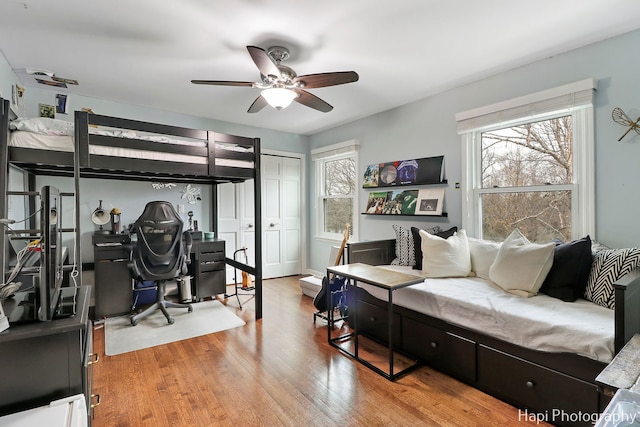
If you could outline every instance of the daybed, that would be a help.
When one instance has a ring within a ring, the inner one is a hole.
[[[211,184],[213,189],[211,213],[217,212],[217,184],[253,180],[255,213],[255,268],[228,258],[226,262],[255,276],[256,319],[262,317],[261,225],[260,162],[260,140],[207,131],[106,116],[80,111],[75,112],[73,123],[47,119],[20,120],[11,111],[9,101],[0,99],[0,213],[6,218],[8,198],[11,193],[8,186],[8,166],[13,165],[26,172],[30,188],[23,194],[36,191],[34,175],[52,175],[74,177],[75,192],[67,195],[75,199],[75,224],[79,224],[80,207],[79,178],[97,178]],[[79,226],[70,231],[77,232],[75,254],[81,254]],[[213,230],[217,237],[218,220],[213,218]],[[5,260],[0,250],[0,265],[5,266]]]
[[[401,351],[417,358],[425,363],[523,410],[522,416],[537,413],[540,419],[559,425],[590,425],[612,398],[599,392],[595,379],[630,338],[640,330],[640,250],[623,250],[626,260],[619,262],[612,257],[618,252],[604,249],[592,255],[589,240],[589,280],[593,282],[595,274],[599,275],[599,283],[611,279],[611,298],[596,304],[581,297],[572,303],[543,293],[528,297],[509,292],[485,278],[487,266],[473,265],[470,277],[446,277],[428,278],[422,283],[394,291],[394,346]],[[412,269],[407,260],[398,262],[399,258],[408,258],[406,239],[413,237],[406,228],[402,234],[396,229],[397,239],[351,243],[347,244],[347,262],[379,265],[417,275],[423,274],[422,270]],[[355,295],[359,332],[383,342],[388,335],[387,322],[386,291],[358,283]],[[551,251],[553,258],[559,258],[557,247]]]

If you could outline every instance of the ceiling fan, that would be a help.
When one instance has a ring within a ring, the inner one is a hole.
[[[195,84],[249,87],[264,89],[248,109],[248,113],[257,113],[268,104],[278,110],[285,108],[293,101],[322,112],[328,112],[334,109],[331,105],[304,89],[320,88],[344,84],[358,81],[359,77],[357,73],[352,71],[321,73],[298,76],[294,70],[280,63],[289,58],[289,51],[286,47],[277,46],[271,47],[266,51],[261,48],[253,46],[247,46],[248,51],[261,74],[261,82],[206,80],[190,80]]]

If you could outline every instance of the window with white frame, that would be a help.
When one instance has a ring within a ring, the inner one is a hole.
[[[595,237],[593,96],[595,81],[590,79],[455,115],[463,146],[463,187],[465,192],[462,205],[462,226],[471,236],[501,241],[517,228],[532,241],[547,242],[555,238],[566,241],[588,235]]]
[[[357,228],[357,159],[358,141],[353,140],[312,150],[312,158],[315,163],[317,204],[316,209],[317,216],[316,235],[324,238],[342,240],[347,223],[352,229]]]

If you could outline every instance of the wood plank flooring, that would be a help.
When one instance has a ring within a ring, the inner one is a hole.
[[[301,294],[297,277],[266,280],[263,285],[263,319],[255,322],[252,297],[242,297],[244,309],[240,310],[234,297],[223,301],[248,323],[243,327],[115,356],[104,356],[104,328],[94,329],[94,350],[101,357],[93,369],[93,392],[100,395],[101,403],[94,411],[92,427],[154,426],[314,426],[329,425],[352,426],[485,426],[544,425],[520,418],[517,409],[428,367],[420,367],[393,383],[327,345],[326,327],[320,319],[314,326],[312,299]]]

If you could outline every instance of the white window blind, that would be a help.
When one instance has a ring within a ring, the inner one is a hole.
[[[596,80],[592,78],[542,91],[505,101],[455,114],[455,118],[457,122],[458,133],[463,133],[484,128],[490,126],[494,127],[528,117],[532,117],[551,112],[556,112],[566,109],[573,109],[581,107],[592,107],[594,92],[596,88]]]

